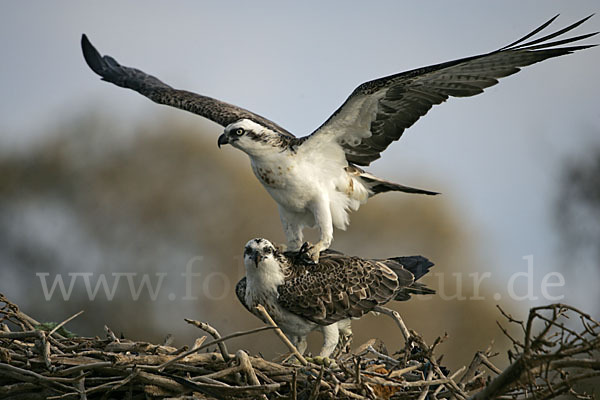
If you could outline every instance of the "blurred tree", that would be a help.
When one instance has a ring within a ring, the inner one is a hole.
[[[566,261],[565,265],[572,267],[573,265],[590,266],[600,273],[600,143],[594,146],[590,146],[585,157],[579,157],[568,160],[565,165],[558,188],[558,196],[556,204],[556,220],[559,232],[563,241],[561,251]],[[600,304],[600,296],[596,293],[597,300],[596,304]]]
[[[108,118],[90,116],[62,124],[51,140],[40,144],[27,153],[0,158],[0,261],[2,265],[1,290],[36,318],[45,321],[60,321],[83,308],[87,312],[68,325],[79,334],[100,335],[104,324],[132,338],[158,341],[168,333],[174,334],[180,344],[189,344],[200,332],[181,321],[186,317],[207,321],[224,333],[255,327],[260,323],[238,303],[232,289],[244,273],[241,258],[243,246],[252,237],[263,236],[277,242],[284,240],[276,206],[245,165],[249,161],[241,152],[216,149],[215,125],[194,119],[194,126],[164,121],[143,125],[128,133]],[[409,327],[425,335],[429,342],[448,331],[450,338],[444,348],[451,367],[467,364],[476,350],[486,347],[492,338],[503,338],[495,323],[497,315],[492,304],[493,286],[483,284],[478,293],[481,300],[466,300],[474,294],[471,273],[489,271],[477,261],[477,241],[469,225],[447,198],[392,194],[379,196],[350,217],[354,220],[347,232],[337,231],[333,248],[365,257],[380,257],[421,254],[435,261],[434,275],[424,278],[440,295],[391,306],[401,311]],[[374,336],[382,339],[391,350],[402,344],[397,328],[387,317],[370,315],[355,323],[355,344],[359,344]],[[67,290],[73,273],[86,274],[90,282],[87,288],[82,274],[76,279],[70,299],[64,299],[57,288],[49,300],[44,297],[39,273],[46,273],[49,288],[58,273],[64,279]],[[273,346],[274,336],[265,333],[231,343],[270,356],[285,350],[282,346]],[[124,275],[111,297],[101,287],[94,297],[88,294],[104,276],[109,288],[124,272],[133,276],[133,289]],[[145,273],[153,286],[161,285],[155,298],[146,289],[134,296]],[[186,270],[200,275],[185,278]]]

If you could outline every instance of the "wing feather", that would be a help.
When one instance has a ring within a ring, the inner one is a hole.
[[[349,317],[357,318],[372,310],[376,305],[385,303],[394,298],[401,288],[400,282],[406,283],[406,276],[399,280],[398,275],[387,266],[386,262],[398,263],[392,260],[379,261],[362,259],[333,252],[324,253],[320,256],[319,265],[305,264],[296,264],[291,269],[291,273],[285,283],[278,288],[278,303],[287,310],[322,325],[327,325]],[[412,275],[409,271],[404,272],[410,276],[409,285],[413,282]]]
[[[252,311],[247,304],[245,298],[246,294],[247,280],[245,276],[237,283],[235,288],[236,296],[240,302],[248,311],[252,313]]]
[[[102,56],[91,43],[85,34],[82,34],[81,44],[84,57],[89,67],[104,80],[118,86],[134,90],[157,103],[174,107],[200,115],[224,127],[241,119],[249,119],[285,136],[294,137],[291,133],[273,122],[257,114],[231,104],[206,96],[183,90],[174,89],[157,78],[137,69],[120,65],[115,59],[108,55]]]
[[[569,32],[585,22],[591,15],[564,28],[534,40],[526,41],[543,30],[555,20],[555,16],[535,30],[516,41],[498,50],[484,54],[417,69],[363,83],[355,89],[345,102],[328,120],[309,136],[306,142],[325,140],[330,143],[332,137],[342,147],[349,162],[364,166],[379,158],[381,153],[394,141],[398,140],[406,129],[411,126],[434,106],[443,103],[450,97],[467,97],[482,93],[485,89],[498,83],[498,79],[514,74],[524,67],[551,58],[561,56],[596,45],[584,45],[565,47],[555,47],[586,39],[597,34],[596,32],[550,42],[548,41]]]

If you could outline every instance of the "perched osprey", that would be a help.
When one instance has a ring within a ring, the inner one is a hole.
[[[518,72],[520,68],[551,58],[568,54],[593,46],[587,45],[556,47],[592,37],[594,33],[551,41],[582,24],[588,17],[560,30],[537,39],[528,40],[554,21],[556,16],[526,36],[496,51],[400,73],[364,83],[357,87],[334,114],[311,134],[298,138],[274,122],[244,109],[209,97],[170,87],[158,79],[139,70],[121,65],[110,56],[101,56],[84,34],[82,38],[83,55],[90,68],[108,82],[137,91],[155,102],[183,109],[200,115],[225,127],[224,133],[218,138],[218,145],[230,144],[249,155],[253,172],[277,203],[289,250],[298,250],[303,243],[303,228],[317,226],[320,232],[320,238],[310,251],[316,261],[320,252],[330,246],[333,238],[333,228],[345,229],[349,223],[348,210],[356,210],[370,197],[382,192],[393,191],[428,194],[436,193],[396,184],[370,174],[357,166],[368,166],[394,141],[398,140],[406,129],[412,125],[434,105],[442,103],[450,97],[466,97],[482,93],[483,89],[496,84],[498,79]]]
[[[415,281],[427,273],[434,264],[422,256],[400,257],[378,260],[351,257],[332,250],[327,250],[321,253],[318,265],[292,252],[281,253],[267,239],[257,238],[249,241],[245,246],[244,259],[246,274],[236,285],[236,294],[242,304],[252,313],[262,319],[261,314],[254,308],[261,303],[276,323],[297,347],[302,354],[307,346],[306,335],[313,330],[321,330],[324,336],[324,343],[319,356],[328,357],[336,347],[340,334],[348,335],[350,331],[350,319],[360,317],[374,308],[393,300],[406,301],[413,294],[434,294],[434,291]]]

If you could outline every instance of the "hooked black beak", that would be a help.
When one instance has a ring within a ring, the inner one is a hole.
[[[263,260],[262,259],[261,254],[260,256],[259,252],[254,252],[252,256],[252,260],[254,261],[256,269],[257,267],[258,269],[258,263]]]
[[[221,145],[224,145],[229,143],[229,141],[226,135],[224,133],[219,136],[217,144],[220,149]]]

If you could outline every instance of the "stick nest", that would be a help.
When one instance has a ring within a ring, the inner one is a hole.
[[[388,353],[382,343],[373,339],[353,350],[339,348],[334,361],[317,365],[309,358],[291,356],[276,362],[249,355],[243,349],[230,354],[226,345],[228,339],[245,335],[282,333],[272,324],[249,331],[222,336],[206,322],[186,320],[212,337],[200,336],[192,347],[175,348],[169,345],[169,339],[160,345],[117,337],[105,326],[105,337],[79,337],[67,331],[63,326],[79,313],[59,324],[42,324],[20,311],[18,307],[0,294],[0,399],[276,399],[491,399],[501,397],[511,399],[550,399],[565,393],[581,398],[592,398],[584,393],[574,391],[579,382],[599,376],[600,324],[584,313],[572,307],[557,304],[531,309],[527,321],[520,321],[501,310],[504,320],[521,330],[523,339],[516,339],[501,325],[503,331],[514,344],[509,353],[510,364],[503,372],[489,360],[495,355],[488,349],[476,353],[471,364],[456,371],[449,371],[440,364],[441,358],[435,355],[436,346],[445,339],[437,338],[432,345],[427,345],[416,332],[407,330],[398,313],[387,309],[378,310],[394,318],[406,340],[405,347],[392,354]]]

